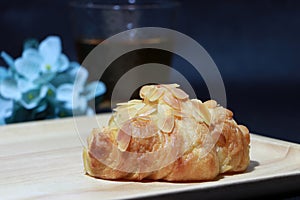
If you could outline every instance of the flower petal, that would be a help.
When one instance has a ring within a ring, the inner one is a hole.
[[[8,76],[9,76],[8,70],[4,67],[0,66],[0,80],[2,80]]]
[[[79,64],[75,62],[71,62],[69,67],[66,71],[59,73],[57,73],[55,77],[51,80],[51,84],[56,87],[57,87],[62,84],[67,83],[71,83],[73,84],[77,75],[78,70],[80,69],[80,65]]]
[[[40,63],[39,63],[34,60],[27,59],[21,58],[19,58],[15,60],[15,64],[16,70],[19,74],[23,76],[29,80],[33,80],[37,78],[38,78],[40,70]]]
[[[34,84],[33,82],[29,81],[26,79],[18,77],[17,79],[16,77],[17,84],[19,89],[21,93],[28,92],[26,91],[32,90],[38,88],[38,85]]]
[[[56,101],[56,91],[55,87],[51,84],[48,84],[48,90],[46,96],[46,97],[50,102],[51,103],[55,103]]]
[[[48,91],[48,87],[46,86],[42,86],[42,89],[41,87],[39,96],[42,100],[45,96],[46,97]]]
[[[22,54],[22,58],[30,60],[36,63],[41,63],[43,62],[43,58],[40,54],[37,49],[29,48],[25,50],[24,50]]]
[[[47,104],[48,103],[45,102],[41,103],[40,106],[39,104],[35,110],[34,108],[34,112],[33,110],[34,114],[40,113],[46,110],[47,108]]]
[[[82,115],[86,114],[88,106],[87,100],[83,97],[81,96],[76,97],[78,98],[73,98],[73,106],[72,104],[73,110],[73,115],[78,116],[78,115]]]
[[[69,66],[69,60],[67,56],[63,54],[61,54],[55,64],[56,65],[58,66],[57,69],[58,72],[62,72],[66,70]]]
[[[32,109],[36,107],[41,99],[40,100],[39,91],[38,89],[33,89],[35,90],[31,90],[26,92],[22,94],[22,99],[21,97],[20,102],[24,108],[28,109]]]
[[[18,88],[17,82],[14,79],[10,78],[4,78],[0,83],[0,93],[2,97],[10,99],[19,100],[21,97],[21,93]]]
[[[13,105],[13,100],[9,99],[11,100],[5,99],[0,97],[0,118],[3,118],[1,117],[5,118],[9,117],[12,113]]]
[[[88,76],[88,72],[84,67],[80,67],[79,69],[78,67],[77,73],[74,84],[74,90],[79,91],[79,93],[83,91],[85,83],[86,83]]]
[[[5,119],[4,118],[0,116],[0,125],[5,125],[6,123],[5,124]]]
[[[24,107],[24,108],[28,109],[32,109],[38,106],[41,100],[46,96],[48,89],[46,86],[41,87],[43,88],[30,90],[22,94],[22,99],[21,97],[20,102]]]
[[[38,85],[42,85],[47,83],[51,81],[56,75],[56,74],[52,72],[49,72],[41,74],[38,78],[33,81],[34,84]]]
[[[97,81],[96,81],[89,83],[85,88],[83,94],[87,100],[90,100],[96,97],[105,93],[106,89],[105,85],[104,84],[104,83]]]
[[[51,84],[55,87],[57,88],[58,87],[63,84],[69,83],[73,83],[74,81],[74,77],[73,77],[68,73],[59,73],[61,74],[57,74],[51,81]]]
[[[63,84],[57,88],[56,93],[56,98],[58,101],[71,102],[72,102],[73,92],[73,85],[71,84]]]
[[[42,73],[56,73],[58,69],[59,66],[55,65],[57,64],[50,64],[45,62],[41,64],[41,69]]]
[[[72,68],[78,68],[82,66],[77,62],[73,61],[72,61],[70,62],[69,63],[69,67]]]
[[[12,57],[5,52],[3,50],[1,53],[1,56],[10,68],[14,69],[15,67],[14,61]]]
[[[96,83],[98,83],[95,91],[95,96],[99,96],[105,93],[106,91],[106,87],[104,83],[99,81]]]
[[[51,65],[55,63],[59,57],[59,56],[61,53],[62,48],[61,47],[61,41],[59,37],[55,36],[50,36],[48,37],[40,43],[39,48],[39,53],[43,56],[44,60],[46,63]]]

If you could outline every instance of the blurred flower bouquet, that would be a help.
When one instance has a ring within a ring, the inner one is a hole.
[[[49,36],[39,44],[37,40],[29,40],[24,43],[24,49],[21,57],[14,59],[5,52],[1,52],[1,56],[7,64],[9,68],[0,67],[0,124],[19,122],[70,116],[75,115],[87,115],[95,113],[88,105],[88,101],[105,93],[105,85],[101,82],[97,81],[86,84],[88,73],[86,69],[82,67],[76,62],[70,62],[67,56],[62,53],[61,39],[56,36]]]

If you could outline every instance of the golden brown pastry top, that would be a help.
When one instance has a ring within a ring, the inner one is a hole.
[[[209,180],[214,178],[220,173],[242,171],[246,169],[249,163],[249,130],[244,126],[239,125],[232,119],[233,113],[227,109],[220,106],[213,100],[202,102],[197,99],[189,99],[188,95],[175,84],[168,85],[154,85],[144,86],[140,91],[141,100],[132,100],[127,103],[119,103],[107,126],[101,130],[95,129],[88,140],[89,147],[84,152],[85,167],[88,174],[97,177],[108,179],[126,179],[130,180],[153,179],[162,179],[170,181],[203,180]]]

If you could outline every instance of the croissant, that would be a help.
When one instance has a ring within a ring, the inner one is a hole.
[[[202,181],[215,179],[219,174],[241,172],[245,170],[249,164],[249,148],[250,138],[248,129],[242,125],[238,125],[233,118],[233,113],[229,110],[220,106],[213,100],[202,102],[197,99],[192,99],[176,84],[168,84],[164,85],[148,85],[141,88],[140,93],[141,100],[131,100],[125,103],[117,104],[107,126],[101,129],[93,129],[88,139],[88,145],[83,152],[84,167],[87,174],[94,177],[105,179],[118,179],[139,181],[144,179],[174,181]]]

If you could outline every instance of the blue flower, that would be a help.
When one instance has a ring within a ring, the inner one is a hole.
[[[36,40],[29,40],[24,45],[24,50],[21,57],[15,60],[5,52],[1,52],[1,56],[8,65],[8,70],[4,67],[0,67],[0,124],[33,120],[39,119],[77,115],[93,114],[93,110],[88,105],[88,101],[100,95],[104,94],[106,90],[105,85],[101,82],[96,81],[91,83],[86,83],[88,76],[88,71],[76,62],[70,62],[66,55],[62,53],[61,39],[56,36],[49,36],[39,44]]]
[[[13,101],[8,99],[3,98],[0,96],[0,124],[1,125],[5,124],[5,119],[9,117],[10,116],[11,116],[13,109]]]
[[[69,60],[65,55],[61,53],[61,48],[62,50],[60,38],[56,36],[49,36],[39,45],[38,49],[30,48],[25,49],[23,53],[22,52],[22,57],[16,59],[14,63],[16,72],[22,77],[28,80],[37,84],[41,84],[45,83],[54,78],[56,73],[65,71],[69,66]]]
[[[63,102],[63,107],[68,110],[72,110],[73,114],[73,115],[77,116],[78,115],[89,115],[94,113],[93,109],[89,107],[88,106],[88,101],[92,100],[92,99],[105,93],[106,89],[105,85],[102,82],[96,81],[86,84],[86,83],[88,76],[88,72],[85,68],[81,67],[77,68],[76,78],[75,82],[71,83],[66,83],[59,86],[56,91],[56,96],[57,100]]]
[[[61,53],[61,42],[58,36],[49,36],[39,44],[38,49],[31,48],[27,48],[23,51],[22,56],[14,61],[9,55],[4,52],[1,55],[10,68],[10,72],[2,73],[6,75],[0,83],[0,95],[5,98],[14,100],[22,105],[25,109],[32,109],[38,106],[41,100],[45,97],[49,86],[50,88],[49,82],[55,77],[57,73],[64,72],[69,66],[69,60],[65,55]]]

